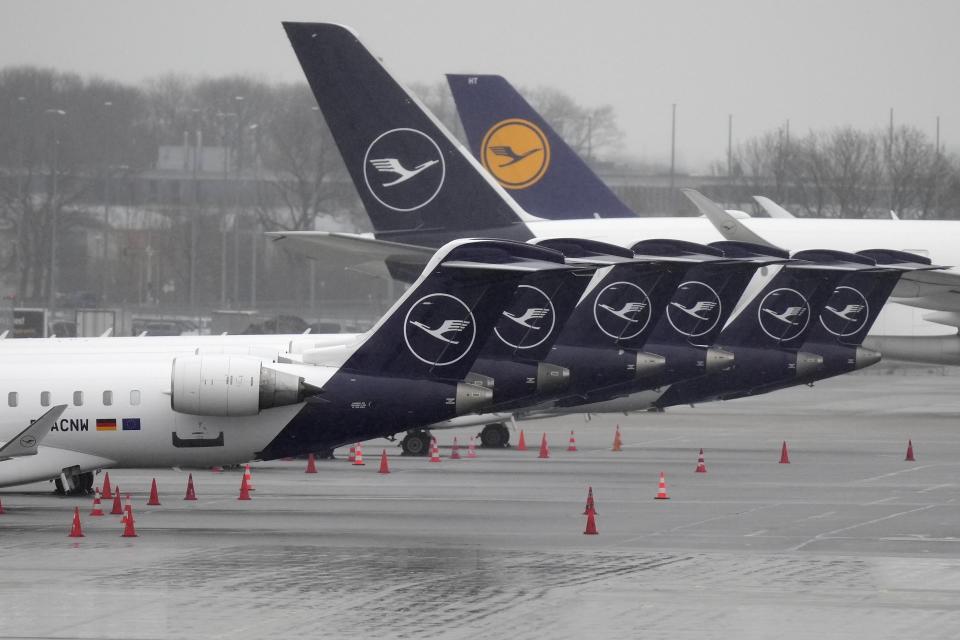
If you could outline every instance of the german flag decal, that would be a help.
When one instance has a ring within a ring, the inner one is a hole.
[[[111,418],[112,419],[96,419],[96,431],[117,431],[117,423],[115,419]]]

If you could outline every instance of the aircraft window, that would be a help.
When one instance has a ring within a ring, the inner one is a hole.
[[[140,405],[140,390],[130,390],[130,405]]]
[[[46,407],[50,406],[51,400],[51,393],[48,391],[42,391],[40,396],[41,406]]]
[[[73,402],[74,406],[83,406],[83,391],[73,391]]]
[[[18,403],[18,392],[8,392],[8,407],[16,407]]]
[[[113,401],[113,394],[111,390],[104,390],[102,396],[104,406],[111,406]]]

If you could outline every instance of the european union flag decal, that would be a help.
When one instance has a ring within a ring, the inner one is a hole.
[[[122,421],[122,430],[125,431],[134,431],[134,430],[138,431],[141,429],[140,422],[140,418],[123,418]]]

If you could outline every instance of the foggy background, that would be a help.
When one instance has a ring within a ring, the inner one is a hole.
[[[0,10],[0,286],[8,320],[14,307],[48,308],[60,336],[77,330],[77,308],[110,308],[117,333],[243,330],[363,329],[389,304],[395,293],[389,284],[338,265],[315,264],[277,250],[262,235],[263,230],[310,229],[365,231],[370,228],[281,27],[280,20],[320,20],[347,23],[459,135],[459,123],[442,74],[449,72],[499,73],[510,79],[639,215],[689,215],[693,209],[668,185],[672,104],[677,108],[677,185],[699,188],[722,203],[757,214],[748,196],[769,195],[799,215],[863,217],[960,218],[960,171],[951,132],[959,117],[953,32],[960,9],[951,2],[929,2],[909,8],[898,2],[852,3],[598,3],[553,9],[538,3],[168,2],[153,4],[108,2],[3,2]],[[110,322],[102,318],[78,331],[91,334]]]

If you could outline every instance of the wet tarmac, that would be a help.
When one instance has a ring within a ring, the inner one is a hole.
[[[389,442],[366,443],[364,468],[340,460],[319,462],[317,475],[304,474],[304,461],[258,463],[253,466],[253,500],[237,501],[241,472],[194,471],[198,502],[183,502],[186,470],[113,470],[110,479],[132,493],[139,538],[122,539],[119,516],[89,517],[90,499],[51,497],[48,484],[0,490],[0,638],[558,638],[955,638],[960,632],[960,377],[863,375],[753,399],[632,416],[569,417],[523,424],[529,450],[480,450],[476,459],[449,460],[453,435],[463,443],[471,430],[439,433],[443,462],[400,457]],[[597,499],[599,536],[584,536],[584,498],[591,484]],[[73,507],[80,506],[86,538],[67,539]],[[159,482],[162,506],[145,506],[151,477]],[[391,475],[377,474],[379,452],[386,447],[391,454]],[[665,472],[670,500],[654,500],[659,472]],[[550,444],[550,459],[538,459],[537,444],[545,431]],[[623,451],[610,451],[616,423],[623,432]],[[708,473],[694,474],[699,447],[704,448]],[[791,464],[778,464],[782,440],[789,442]],[[913,440],[917,462],[903,461],[908,438]],[[579,451],[565,451],[571,428]]]

